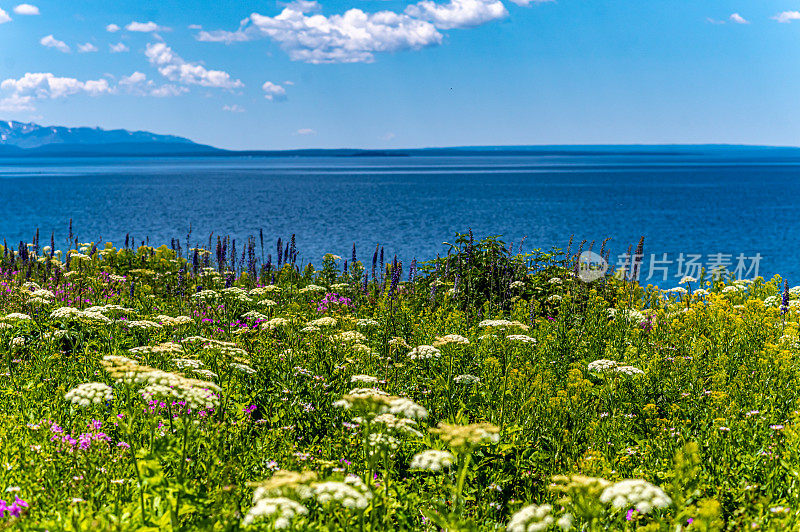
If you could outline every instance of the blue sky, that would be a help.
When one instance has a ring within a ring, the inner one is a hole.
[[[800,145],[800,0],[701,1],[691,0],[515,0],[327,0],[286,3],[227,0],[159,1],[41,0],[26,4],[0,0],[0,118],[59,125],[138,129],[185,136],[197,141],[227,148],[278,149],[312,147],[394,147],[535,144],[726,143]]]

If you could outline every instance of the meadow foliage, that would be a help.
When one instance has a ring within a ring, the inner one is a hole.
[[[278,242],[276,260],[251,238],[236,251],[236,242],[222,238],[203,247],[126,245],[71,242],[66,253],[38,244],[3,247],[0,262],[0,530],[506,530],[513,531],[580,530],[783,530],[800,528],[799,287],[790,289],[781,279],[738,281],[724,276],[683,279],[679,289],[661,290],[611,275],[587,284],[578,279],[570,252],[515,249],[496,236],[476,241],[471,234],[458,235],[437,260],[406,265],[376,249],[372,261],[326,255],[319,266],[299,262],[294,242]]]

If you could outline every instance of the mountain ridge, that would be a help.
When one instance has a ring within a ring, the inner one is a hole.
[[[625,144],[523,145],[467,146],[369,149],[365,148],[318,148],[271,150],[228,150],[198,143],[184,137],[121,129],[108,130],[96,127],[42,126],[38,124],[5,120],[0,122],[0,158],[65,157],[129,157],[166,156],[256,157],[397,157],[420,156],[615,156],[708,156],[724,158],[759,158],[764,157],[794,161],[800,159],[800,147],[721,144]]]

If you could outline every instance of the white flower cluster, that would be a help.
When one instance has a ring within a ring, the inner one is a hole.
[[[373,418],[373,423],[377,429],[384,433],[390,433],[421,438],[422,434],[415,428],[417,425],[413,419],[402,417],[398,417],[391,413],[384,413]]]
[[[441,352],[436,348],[430,345],[421,345],[412,349],[408,354],[409,358],[412,360],[421,360],[434,358],[438,358],[441,356]]]
[[[410,462],[410,469],[427,470],[437,472],[443,469],[451,467],[455,463],[455,458],[453,454],[448,451],[429,449],[414,455]]]
[[[639,311],[632,309],[626,309],[620,310],[609,308],[608,311],[609,317],[615,318],[619,318],[631,322],[636,323],[640,323],[646,320],[645,316]]]
[[[366,318],[368,319],[361,319],[357,320],[356,325],[359,327],[376,327],[380,325],[380,324],[377,320]]]
[[[256,373],[255,369],[245,364],[233,362],[232,361],[229,365],[231,368],[248,375]]]
[[[373,350],[368,346],[360,343],[356,343],[352,345],[351,344],[350,348],[353,354],[359,354],[369,356],[371,356],[375,354]]]
[[[536,343],[536,339],[526,335],[516,334],[514,335],[508,335],[506,338],[509,340],[516,341],[524,343]]]
[[[171,342],[166,342],[152,346],[142,346],[128,349],[131,354],[141,355],[142,354],[179,354],[183,353],[183,349],[180,344],[178,344]]]
[[[269,317],[257,311],[253,310],[243,314],[242,317],[247,320],[256,320],[267,321]]]
[[[9,345],[12,348],[23,347],[26,343],[26,341],[24,337],[15,337],[10,340]]]
[[[436,342],[433,344],[437,347],[441,345],[450,344],[450,343],[462,345],[469,345],[469,341],[466,337],[456,334],[448,334],[443,336],[436,338]]]
[[[642,479],[631,479],[618,482],[605,489],[600,496],[600,501],[607,504],[611,504],[618,509],[635,508],[640,514],[645,514],[656,508],[664,508],[670,505],[672,502],[669,496],[660,488]]]
[[[6,316],[2,318],[5,321],[30,321],[32,317],[26,314],[14,312],[15,313],[10,313],[6,315]]]
[[[266,286],[254,288],[249,291],[249,295],[258,297],[267,295],[273,292],[279,292],[282,290],[276,285],[268,285]]]
[[[247,293],[244,289],[237,287],[230,287],[222,290],[221,293],[226,297],[241,302],[248,303],[252,302],[252,298],[248,297]]]
[[[554,519],[551,514],[552,506],[548,504],[542,505],[530,505],[524,507],[513,515],[507,526],[508,532],[535,532],[544,531],[554,523]]]
[[[219,293],[213,290],[207,289],[196,293],[191,296],[199,301],[207,301],[214,300],[219,297]]]
[[[519,289],[524,287],[525,285],[526,284],[522,281],[518,281],[511,282],[510,287],[512,289]]]
[[[366,336],[359,332],[354,330],[349,331],[345,331],[331,336],[330,340],[334,342],[346,344],[355,343],[360,343],[366,341]]]
[[[330,481],[317,483],[312,486],[312,494],[316,498],[317,502],[324,505],[333,503],[337,503],[345,508],[357,510],[362,510],[366,509],[372,496],[368,489],[358,477],[350,474],[344,482]]]
[[[624,366],[617,366],[614,371],[628,376],[632,376],[643,375],[644,371],[633,366],[626,365]]]
[[[285,497],[276,497],[272,498],[259,498],[253,502],[253,505],[244,517],[241,524],[246,527],[251,525],[258,520],[272,520],[271,524],[274,529],[284,529],[289,528],[291,522],[296,516],[308,514],[308,509],[300,503]]]
[[[202,361],[193,359],[176,358],[171,361],[180,369],[197,369],[203,367],[204,363]]]
[[[504,328],[517,327],[528,331],[529,327],[518,321],[512,321],[501,319],[497,320],[485,320],[481,321],[478,325],[480,327]]]
[[[618,363],[616,361],[605,359],[598,359],[588,364],[587,368],[589,372],[598,373],[604,373],[608,372],[613,371],[618,367]]]
[[[159,329],[163,327],[159,324],[149,320],[132,320],[128,321],[122,321],[121,323],[125,326],[131,329],[139,329],[143,330],[154,329]]]
[[[330,316],[326,316],[308,322],[306,326],[323,327],[335,327],[338,323],[336,319]]]
[[[318,285],[312,284],[309,285],[299,290],[298,292],[302,294],[304,293],[326,291],[326,288]]]
[[[65,399],[75,404],[83,407],[87,407],[93,404],[101,404],[112,399],[113,396],[111,387],[103,383],[92,382],[81,384],[65,393]]]
[[[463,375],[459,375],[454,377],[454,382],[458,384],[478,384],[482,381],[479,377],[469,374],[465,374]]]
[[[666,293],[684,294],[688,293],[686,289],[682,287],[674,287],[663,291]]]
[[[183,400],[193,410],[216,407],[220,403],[217,394],[221,391],[220,387],[211,382],[186,377],[147,366],[139,365],[136,361],[117,355],[106,355],[101,362],[109,375],[116,380],[128,384],[145,384],[146,386],[142,393],[151,398],[164,396]]]
[[[350,380],[351,383],[357,382],[362,383],[371,384],[378,383],[379,379],[375,377],[367,375],[353,375]]]
[[[279,328],[285,327],[289,325],[289,320],[281,317],[277,317],[272,319],[265,322],[261,323],[260,327],[261,329],[272,330]]]
[[[194,323],[194,319],[188,316],[182,316],[173,317],[165,315],[156,315],[153,319],[159,322],[163,325],[168,326],[176,326],[190,324]]]

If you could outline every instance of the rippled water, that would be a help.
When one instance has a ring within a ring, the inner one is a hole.
[[[471,226],[476,235],[502,234],[509,243],[527,237],[525,248],[565,246],[570,237],[599,241],[610,235],[613,254],[623,253],[645,235],[645,274],[649,273],[649,255],[667,253],[668,282],[658,273],[658,285],[675,284],[678,254],[699,254],[706,264],[711,254],[722,253],[749,257],[761,254],[760,275],[780,273],[800,285],[800,263],[793,252],[800,241],[800,164],[796,161],[636,155],[632,156],[511,156],[336,158],[87,159],[0,160],[0,237],[12,242],[29,241],[38,226],[44,243],[55,230],[57,247],[64,247],[70,217],[80,239],[122,242],[127,234],[159,244],[179,236],[183,242],[191,224],[193,243],[207,241],[210,232],[243,238],[263,228],[268,252],[273,252],[276,238],[296,235],[301,260],[318,263],[326,251],[349,257],[355,241],[361,259],[370,259],[377,243],[384,246],[388,257],[427,259],[447,250],[441,243]]]

